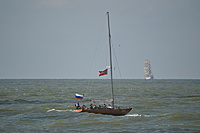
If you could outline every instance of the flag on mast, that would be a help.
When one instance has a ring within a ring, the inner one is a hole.
[[[108,69],[106,69],[102,71],[99,71],[99,76],[107,75],[108,73]]]

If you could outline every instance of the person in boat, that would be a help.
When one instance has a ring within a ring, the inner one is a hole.
[[[81,109],[80,105],[78,104],[80,103],[76,103],[75,106],[76,109]]]
[[[98,107],[100,110],[102,108],[100,104]]]
[[[90,104],[90,109],[93,109],[93,104]]]
[[[107,108],[106,104],[105,103],[103,107],[106,108]]]
[[[95,105],[94,104],[93,109],[96,109],[98,107]]]
[[[76,109],[79,105],[80,107],[79,103],[76,103],[75,106]]]
[[[106,107],[109,108],[113,108],[110,104]]]
[[[85,105],[81,105],[83,106],[81,107],[83,110],[87,109]]]

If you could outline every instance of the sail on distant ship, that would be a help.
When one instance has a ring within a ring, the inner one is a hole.
[[[145,60],[144,63],[144,75],[145,79],[154,79],[154,77],[151,69],[151,65],[149,60]]]

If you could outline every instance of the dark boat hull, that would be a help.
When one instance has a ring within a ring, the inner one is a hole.
[[[125,115],[130,112],[132,108],[120,109],[110,109],[108,108],[104,109],[100,109],[96,108],[98,109],[89,109],[83,110],[80,112],[85,112],[99,114],[115,115],[121,116],[119,115]]]

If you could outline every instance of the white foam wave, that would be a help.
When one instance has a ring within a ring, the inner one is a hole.
[[[160,117],[168,115],[168,113],[164,114],[154,115],[144,115],[144,117]]]
[[[141,117],[143,115],[137,114],[127,114],[129,115],[124,115],[126,116],[137,117]]]
[[[49,112],[54,111],[56,109],[51,109],[46,112]]]
[[[66,111],[72,112],[76,112],[76,110],[69,109],[63,110],[51,109],[50,109],[46,112],[53,112],[51,111],[62,112],[68,112]]]
[[[154,115],[148,115],[134,114],[128,114],[124,116],[137,117],[153,117],[164,116],[168,115],[167,112],[166,114]]]
[[[157,115],[144,115],[144,117],[155,117],[159,115]]]

